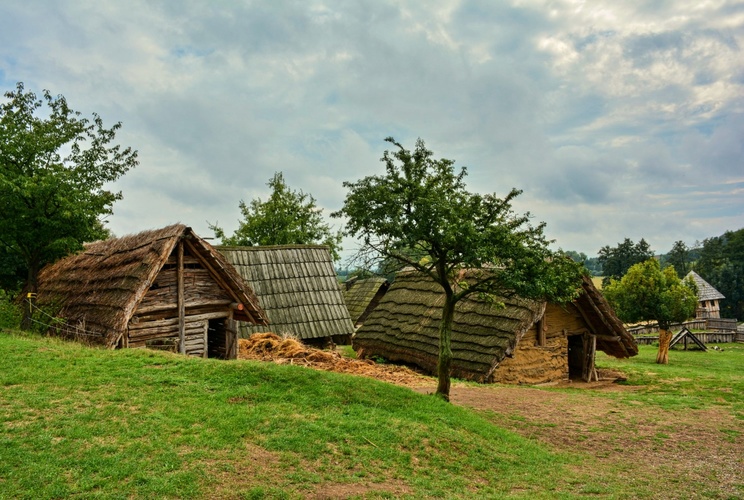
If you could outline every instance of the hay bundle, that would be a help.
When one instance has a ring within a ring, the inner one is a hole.
[[[431,384],[432,379],[424,376],[406,367],[391,365],[379,365],[371,360],[350,359],[342,357],[337,351],[326,351],[306,346],[295,339],[281,337],[273,333],[260,333],[253,335],[246,339],[239,339],[239,359],[249,359],[263,361],[272,361],[279,364],[292,364],[341,373],[346,373],[366,376],[401,385],[412,386],[419,386]]]

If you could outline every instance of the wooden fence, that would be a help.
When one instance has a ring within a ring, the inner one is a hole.
[[[742,334],[738,334],[735,332],[696,332],[694,335],[702,342],[705,344],[710,343],[730,343],[738,341],[737,339],[737,335],[744,341]],[[650,345],[658,342],[658,335],[644,335],[634,337],[638,345]],[[671,329],[676,332],[679,329]]]
[[[710,318],[706,319],[698,319],[671,325],[669,330],[677,331],[683,327],[693,330],[702,330],[712,333],[722,332],[720,333],[736,334],[737,330],[737,320],[724,318]],[[636,336],[648,334],[658,333],[658,324],[654,323],[653,324],[641,325],[633,327],[627,328],[628,332]]]

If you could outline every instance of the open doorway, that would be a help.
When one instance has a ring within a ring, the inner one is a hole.
[[[207,357],[211,358],[228,359],[227,352],[227,335],[226,318],[218,318],[214,319],[210,319],[208,323],[207,346]]]

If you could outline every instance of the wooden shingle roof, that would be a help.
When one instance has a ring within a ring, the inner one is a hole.
[[[282,246],[239,247],[218,247],[218,249],[236,269],[257,294],[261,305],[269,320],[269,326],[240,325],[242,336],[246,337],[253,333],[270,331],[281,334],[286,333],[292,334],[303,340],[342,336],[350,337],[354,329],[337,280],[330,253],[327,247],[310,245],[288,245]]]
[[[381,298],[390,286],[389,282],[384,278],[378,277],[354,280],[353,282],[345,284],[343,294],[345,300],[352,320],[355,324],[363,322],[366,317],[377,304]]]
[[[697,287],[698,291],[697,290],[698,301],[717,300],[723,299],[726,297],[706,281],[694,271],[690,271],[685,278],[692,277]]]
[[[237,272],[211,245],[194,233],[192,229],[182,224],[176,224],[160,229],[146,231],[133,235],[87,244],[82,252],[67,257],[44,268],[39,275],[37,303],[41,306],[54,309],[56,314],[70,323],[80,324],[92,337],[90,341],[113,347],[126,331],[128,322],[168,259],[179,240],[183,239],[194,254],[225,289],[235,302],[243,304],[244,310],[235,312],[235,319],[266,324],[266,318],[253,291],[246,285]]]

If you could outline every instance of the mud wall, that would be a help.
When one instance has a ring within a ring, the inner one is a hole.
[[[519,342],[512,356],[504,359],[495,370],[489,382],[517,384],[539,384],[567,380],[569,376],[568,353],[568,335],[582,333],[587,331],[587,325],[580,313],[573,304],[563,306],[548,304],[542,321],[535,324],[531,329],[527,331]],[[545,334],[545,345],[538,345],[537,327],[542,327]]]

